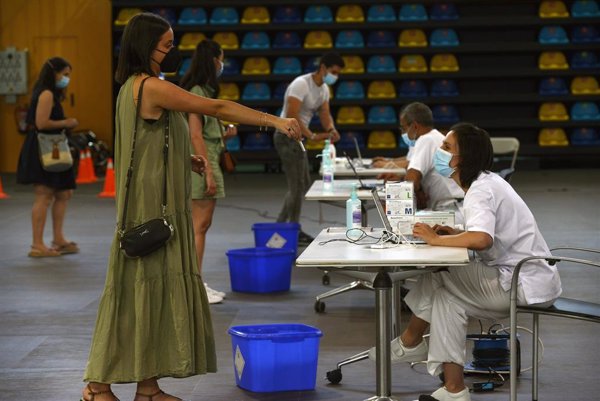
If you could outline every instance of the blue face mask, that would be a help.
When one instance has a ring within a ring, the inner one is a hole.
[[[323,80],[325,84],[330,85],[334,85],[336,82],[338,78],[337,76],[329,72],[328,71]]]
[[[410,139],[408,135],[408,133],[403,133],[401,136],[402,139],[405,144],[409,147],[414,147],[416,143],[416,139]]]
[[[449,164],[451,160],[454,155],[448,151],[438,148],[435,152],[433,157],[434,167],[437,172],[444,177],[448,178],[455,172],[455,168],[450,167]]]
[[[70,81],[70,78],[67,76],[63,75],[60,80],[56,81],[55,83],[57,88],[59,89],[63,89],[67,87]]]

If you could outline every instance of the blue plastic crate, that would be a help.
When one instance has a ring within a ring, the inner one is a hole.
[[[255,392],[267,392],[313,390],[315,386],[318,361],[319,343],[322,332],[317,328],[301,324],[268,324],[266,325],[234,326],[229,328],[228,332],[231,336],[235,379],[238,386],[244,389]]]
[[[290,289],[291,279],[291,270],[296,256],[296,252],[290,249],[279,249],[263,247],[252,248],[232,249],[226,252],[229,261],[230,281],[231,287],[233,291],[255,293],[265,293],[287,291]]]
[[[254,233],[255,243],[256,247],[280,248],[293,250],[295,252],[297,251],[298,237],[300,229],[300,224],[296,223],[256,223],[251,227]]]

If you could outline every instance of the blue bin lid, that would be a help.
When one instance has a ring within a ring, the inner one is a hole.
[[[298,223],[290,222],[288,223],[256,223],[252,225],[252,230],[263,230],[267,229],[272,230],[291,229],[295,229],[299,230],[300,228],[300,224]]]
[[[231,249],[226,252],[227,256],[233,255],[234,256],[266,256],[291,255],[296,256],[296,251],[292,249],[284,248],[255,247],[251,248]]]
[[[231,326],[228,330],[228,334],[243,338],[256,339],[267,339],[271,340],[284,339],[291,339],[313,337],[322,337],[322,332],[317,328],[302,324],[265,324],[262,325]]]

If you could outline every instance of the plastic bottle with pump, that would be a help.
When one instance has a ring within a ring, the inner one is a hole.
[[[326,140],[324,148],[322,152],[322,165],[323,187],[324,191],[330,191],[333,189],[334,181],[334,170],[333,163],[330,156],[329,144],[329,140]]]
[[[353,185],[350,197],[346,202],[346,226],[347,230],[361,228],[362,226],[361,199],[358,199],[357,190],[357,184],[353,184]],[[348,236],[353,237],[360,237],[358,230],[353,230],[348,233]]]

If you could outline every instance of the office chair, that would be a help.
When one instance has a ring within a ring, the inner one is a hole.
[[[563,261],[600,268],[600,261],[596,261],[558,256],[532,256],[521,260],[515,268],[511,284],[510,321],[510,401],[517,401],[517,391],[516,387],[518,358],[518,352],[512,352],[517,350],[517,313],[532,313],[533,323],[532,356],[532,400],[538,400],[538,348],[539,326],[539,315],[544,315],[600,323],[600,304],[596,303],[559,297],[552,306],[545,308],[528,305],[521,306],[517,304],[517,286],[519,273],[524,264],[533,260],[544,260],[552,264]],[[566,247],[558,247],[551,250],[552,252],[558,250],[573,250],[600,254],[600,250],[593,249]]]
[[[510,166],[500,171],[496,172],[509,183],[515,170],[515,166],[520,145],[519,139],[512,137],[492,137],[490,139],[492,144],[494,156],[494,162],[496,163],[501,160],[501,156],[509,155],[511,158]]]

